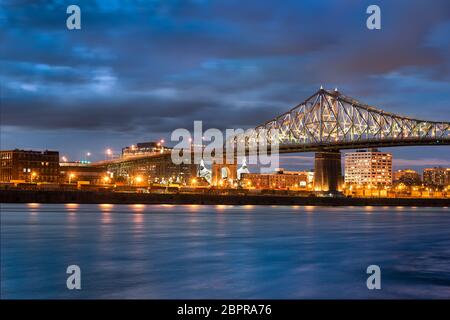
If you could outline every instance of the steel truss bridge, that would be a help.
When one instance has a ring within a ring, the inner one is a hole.
[[[341,159],[340,150],[346,149],[430,145],[450,145],[450,122],[420,120],[387,112],[365,104],[343,94],[336,89],[332,92],[321,88],[317,92],[287,112],[245,133],[234,136],[230,143],[240,143],[248,154],[257,154],[260,150],[254,147],[263,140],[268,145],[276,143],[279,153],[310,152],[315,152],[315,172],[314,181],[316,191],[337,191],[341,183]]]
[[[386,112],[360,102],[343,94],[337,90],[331,91],[320,88],[317,92],[287,112],[243,134],[235,135],[229,143],[244,143],[246,154],[256,154],[260,151],[248,147],[263,138],[269,144],[273,137],[278,144],[278,153],[315,152],[315,162],[314,179],[315,189],[319,191],[332,192],[339,190],[341,175],[341,157],[340,150],[350,149],[406,146],[433,145],[450,145],[450,122],[420,120]],[[181,169],[188,176],[193,167],[179,168],[170,162],[170,153],[156,156],[146,156],[130,159],[122,159],[101,162],[92,165],[104,166],[113,169],[117,167],[118,172],[125,170],[129,171],[162,167],[156,171],[161,172],[178,173]],[[227,169],[232,179],[237,179],[237,164],[235,159],[235,163],[212,164],[212,185],[216,184],[223,178],[221,172],[223,167]],[[272,130],[276,130],[276,136],[270,136]],[[157,160],[164,155],[164,159]]]
[[[415,119],[387,112],[362,103],[335,90],[329,91],[322,88],[320,90],[287,112],[259,126],[249,135],[239,135],[235,138],[242,143],[244,138],[246,143],[258,140],[260,133],[264,131],[270,141],[270,129],[277,130],[277,139],[280,153],[307,152],[348,149],[422,145],[450,145],[450,122],[440,122]]]

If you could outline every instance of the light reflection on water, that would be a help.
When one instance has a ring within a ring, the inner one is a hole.
[[[75,203],[68,203],[64,205],[68,210],[76,210],[79,206],[79,204]]]
[[[145,209],[145,205],[143,204],[132,204],[134,205],[130,205],[133,211],[136,212],[143,212]]]
[[[3,298],[450,298],[450,217],[448,208],[384,207],[247,206],[153,205],[15,204],[1,204],[1,293]],[[82,271],[82,290],[76,292],[65,289],[66,269],[69,264],[78,264]],[[370,291],[366,289],[366,267],[371,264],[378,264],[382,271],[382,291]]]
[[[111,210],[114,206],[113,204],[100,204],[99,206],[102,211],[107,211]]]

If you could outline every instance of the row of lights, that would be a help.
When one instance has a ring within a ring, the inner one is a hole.
[[[383,189],[386,190],[401,191],[410,189],[413,191],[421,191],[421,189],[423,189],[422,191],[432,192],[436,192],[440,191],[436,188],[434,189],[429,187],[419,186],[411,186],[411,187],[401,184],[394,187],[395,186],[383,186],[369,185],[356,184],[356,185],[344,186],[344,188],[348,188],[348,190],[352,191],[354,186],[357,189],[365,189],[379,191]],[[442,191],[447,192],[449,189],[449,187],[445,187]]]
[[[111,148],[107,148],[105,151],[106,156],[108,157],[112,157],[113,153],[112,149]],[[162,139],[157,143],[158,146],[162,146],[166,140]],[[61,158],[62,162],[68,162],[68,158],[66,156],[62,156]],[[87,152],[86,154],[86,158],[91,156],[91,152]],[[132,145],[132,148],[134,148],[134,145]]]
[[[139,184],[143,182],[144,180],[142,176],[137,176],[132,179],[135,183]],[[106,175],[102,177],[102,181],[106,184],[110,182],[111,180],[112,179],[108,176]],[[69,185],[72,181],[72,180],[76,178],[76,176],[74,173],[70,173],[68,174],[69,180]]]

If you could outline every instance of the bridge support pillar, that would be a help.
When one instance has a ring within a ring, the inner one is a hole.
[[[336,192],[341,189],[342,172],[341,165],[341,155],[340,151],[329,151],[327,152],[319,152],[315,153],[314,187],[314,191]]]

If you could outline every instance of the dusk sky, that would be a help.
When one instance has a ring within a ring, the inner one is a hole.
[[[338,88],[341,92],[380,109],[425,120],[450,121],[450,1],[305,1],[233,0],[213,1],[201,0],[121,1],[115,0],[93,1],[18,1],[0,0],[0,24],[1,148],[54,149],[74,160],[81,159],[89,150],[92,160],[104,159],[104,150],[110,146],[117,154],[124,145],[163,138],[167,141],[175,128],[192,128],[193,120],[204,120],[204,128],[245,128],[258,125],[288,110],[314,93],[321,85],[330,89]],[[393,153],[395,167],[450,166],[450,146],[435,147],[410,147],[383,149]],[[66,25],[66,7],[76,3],[81,9],[81,30],[67,30]],[[366,9],[372,3],[381,7],[381,30],[367,30],[366,25]],[[312,154],[286,155],[286,166],[303,168],[312,166]]]

